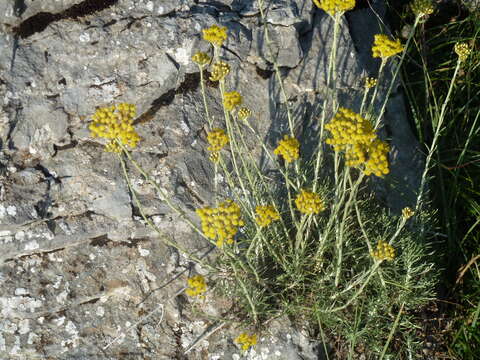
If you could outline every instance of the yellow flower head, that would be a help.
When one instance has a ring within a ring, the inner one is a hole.
[[[381,58],[384,60],[398,53],[402,52],[404,48],[399,39],[395,40],[390,40],[388,36],[383,34],[378,34],[374,36],[374,44],[372,48],[373,57],[377,58]]]
[[[366,152],[367,152],[367,160],[365,161],[365,165],[364,172],[366,176],[373,174],[380,177],[389,173],[388,154],[390,150],[389,146],[386,142],[376,139],[368,145]]]
[[[293,162],[299,158],[299,147],[300,145],[298,140],[292,137],[285,135],[283,140],[280,140],[278,145],[274,152],[275,155],[281,155],[287,163]]]
[[[217,128],[215,128],[211,130],[213,131],[208,132],[207,135],[207,140],[210,145],[207,149],[209,151],[214,152],[218,152],[222,149],[228,144],[229,140],[228,136],[225,133],[223,129]]]
[[[203,39],[211,43],[215,46],[220,47],[227,38],[227,28],[225,27],[220,27],[216,25],[212,25],[210,28],[204,29],[202,30],[203,34]]]
[[[214,64],[213,63],[210,79],[212,81],[218,81],[223,79],[227,76],[230,71],[230,67],[226,62],[220,61]]]
[[[252,111],[249,109],[245,107],[244,107],[240,109],[239,108],[237,115],[239,120],[245,121],[252,115]]]
[[[365,80],[365,88],[368,89],[375,87],[377,84],[377,79],[372,77],[366,77]]]
[[[395,257],[395,250],[391,245],[384,241],[380,240],[377,245],[377,249],[371,252],[371,256],[378,260],[385,260],[392,261]]]
[[[471,50],[467,43],[456,43],[454,47],[455,52],[458,56],[458,57],[461,62],[465,61],[471,52]]]
[[[410,218],[415,214],[413,210],[409,207],[405,207],[402,211],[402,217],[406,220]]]
[[[133,122],[136,115],[136,108],[134,104],[121,103],[116,106],[98,108],[92,118],[93,122],[89,126],[92,137],[100,137],[111,141],[105,147],[106,151],[115,152],[121,152],[121,148],[116,141],[118,141],[122,144],[131,148],[135,148],[140,138],[133,126]]]
[[[233,92],[226,92],[224,95],[224,99],[223,103],[225,108],[227,111],[231,111],[236,107],[242,104],[242,98],[240,94],[236,91],[231,91]]]
[[[210,63],[211,59],[210,57],[207,53],[203,52],[198,52],[192,56],[192,61],[196,63],[201,67],[202,67]]]
[[[256,219],[255,219],[257,223],[260,227],[265,227],[267,226],[274,221],[280,219],[280,215],[273,205],[267,205],[265,206],[257,206],[256,209]]]
[[[307,214],[317,214],[324,210],[325,210],[325,206],[319,195],[315,193],[307,191],[303,189],[297,196],[295,201],[297,209],[302,213]]]
[[[239,227],[244,226],[244,222],[241,218],[240,207],[231,200],[227,200],[219,205],[217,208],[212,208],[208,207],[197,209],[196,212],[201,219],[202,227],[202,231],[207,238],[215,240],[218,247],[222,247],[224,243],[231,244],[235,235],[238,231]]]
[[[196,275],[194,276],[189,278],[187,281],[188,288],[185,291],[188,296],[193,297],[203,297],[203,292],[204,294],[207,290],[207,286],[204,277],[200,275]]]
[[[242,350],[245,351],[249,350],[249,348],[255,346],[257,343],[257,334],[249,335],[246,333],[241,333],[234,341],[240,345],[241,345]]]
[[[432,1],[433,0],[414,0],[411,4],[410,6],[413,12],[416,16],[424,16],[432,14],[434,10],[434,5]]]
[[[355,6],[355,0],[313,0],[316,6],[321,9],[328,13],[329,15],[333,16],[337,13],[343,13],[346,11],[352,10]]]
[[[351,110],[344,108],[339,108],[338,112],[330,122],[325,125],[325,129],[329,131],[332,137],[327,139],[325,143],[332,145],[335,151],[342,151],[347,149],[347,145],[356,144],[367,144],[377,137],[370,122]]]

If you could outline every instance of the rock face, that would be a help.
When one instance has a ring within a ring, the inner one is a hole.
[[[257,1],[223,0],[212,1],[175,0],[61,0],[0,2],[0,252],[0,358],[91,359],[239,359],[240,350],[232,341],[240,330],[227,326],[206,337],[184,356],[184,352],[202,334],[217,324],[196,318],[185,304],[190,301],[182,292],[188,274],[204,271],[163,242],[140,221],[139,213],[131,197],[117,156],[103,151],[103,143],[89,137],[88,122],[96,107],[122,102],[136,103],[139,115],[137,128],[143,140],[133,158],[151,174],[178,207],[195,220],[193,208],[211,203],[213,170],[206,155],[205,122],[197,67],[189,60],[195,51],[209,49],[200,37],[201,29],[217,23],[227,27],[230,35],[221,52],[233,68],[227,87],[243,94],[245,103],[255,111],[255,124],[268,141],[275,141],[283,135],[285,120],[280,113],[284,106],[270,64],[275,57],[285,77],[289,100],[300,128],[307,132],[315,118],[315,108],[326,88],[325,75],[331,43],[332,20],[308,1],[280,0],[265,11],[272,46],[267,49]],[[379,32],[371,9],[351,11],[342,21],[339,36],[337,87],[349,106],[358,107],[364,76],[374,76],[379,64],[368,56],[375,32]],[[396,210],[408,204],[418,185],[418,170],[423,161],[415,158],[415,141],[407,124],[402,97],[396,94],[387,109],[383,127],[392,144],[392,178],[378,187],[405,184],[403,196],[384,195],[386,203]],[[171,239],[208,260],[212,255],[207,246],[160,200],[158,195],[133,168],[128,168],[131,180],[153,222]],[[278,321],[261,338],[257,347],[247,355],[252,359],[320,359],[320,345],[309,340],[307,335],[288,326],[288,321]],[[195,306],[214,318],[228,312],[231,304],[220,304],[213,296]],[[206,87],[213,117],[222,118],[216,88]],[[382,13],[382,4],[375,4],[377,13]]]

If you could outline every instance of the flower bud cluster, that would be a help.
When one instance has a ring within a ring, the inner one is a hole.
[[[301,213],[308,214],[317,214],[324,210],[325,210],[325,205],[321,198],[318,194],[311,192],[302,189],[300,193],[296,196],[295,203],[297,208]]]
[[[241,347],[243,351],[247,351],[250,347],[252,347],[257,344],[257,334],[249,335],[246,333],[241,333],[235,340],[235,342],[242,346]]]
[[[224,100],[223,102],[224,106],[227,111],[231,111],[235,109],[238,106],[242,104],[242,96],[236,91],[232,91],[230,92],[225,92],[224,96]]]
[[[252,115],[252,111],[248,108],[244,107],[238,110],[237,116],[239,120],[245,121]]]
[[[205,236],[216,241],[218,247],[222,247],[225,241],[228,244],[233,243],[233,238],[238,231],[239,227],[244,226],[244,222],[241,218],[240,207],[231,200],[227,200],[219,205],[217,208],[212,208],[208,207],[197,209],[196,212],[201,220],[202,226],[202,230]]]
[[[207,140],[210,145],[207,149],[209,151],[213,153],[217,153],[221,150],[228,144],[229,140],[228,136],[226,135],[224,130],[219,128],[215,128],[211,130],[213,131],[208,132],[207,135]]]
[[[385,260],[392,261],[395,257],[395,250],[391,245],[384,241],[380,240],[377,245],[377,249],[371,252],[372,257],[373,257],[378,260]]]
[[[292,137],[285,135],[283,140],[280,140],[278,145],[274,152],[275,155],[281,155],[287,163],[293,162],[299,158],[299,147],[300,145],[298,140]]]
[[[257,206],[256,209],[256,220],[257,224],[261,227],[265,227],[272,223],[273,221],[278,220],[280,219],[280,215],[273,205],[266,205],[264,206]]]
[[[223,79],[228,75],[230,71],[230,67],[226,62],[220,61],[212,65],[211,75],[210,77],[210,81],[218,81]]]
[[[369,89],[375,87],[377,84],[377,79],[372,77],[366,77],[365,80],[365,88]]]
[[[391,40],[387,35],[381,34],[376,34],[374,37],[374,44],[372,48],[373,58],[381,58],[383,61],[394,55],[403,51],[404,48],[399,39],[395,40]]]
[[[410,6],[413,12],[416,16],[424,16],[432,14],[434,10],[434,5],[432,1],[433,0],[414,0]]]
[[[196,63],[200,66],[202,67],[208,64],[211,60],[210,56],[204,52],[198,52],[192,56],[192,61]]]
[[[337,13],[342,13],[346,11],[352,10],[355,6],[355,0],[313,0],[316,6],[321,9],[328,13],[329,15],[333,16]]]
[[[207,291],[207,287],[206,282],[204,277],[200,275],[196,275],[194,276],[189,278],[187,281],[188,288],[185,291],[186,294],[191,297],[195,297],[200,296]]]
[[[461,62],[465,61],[471,52],[471,50],[467,43],[456,43],[454,47],[454,50],[458,57]]]
[[[332,137],[327,139],[326,143],[332,145],[335,151],[344,151],[346,159],[346,166],[357,166],[364,165],[364,170],[365,175],[369,175],[373,174],[380,177],[389,173],[388,162],[388,156],[389,148],[388,144],[378,139],[376,134],[370,122],[359,115],[348,109],[340,108],[335,116],[325,127],[331,134]]]
[[[106,151],[115,152],[121,152],[121,148],[116,141],[131,148],[135,148],[140,138],[133,126],[133,121],[136,115],[136,108],[134,104],[121,103],[116,106],[106,107],[97,109],[95,113],[92,117],[93,122],[89,126],[92,137],[100,137],[111,141],[105,147]]]
[[[402,217],[406,220],[407,220],[412,217],[416,213],[409,207],[404,207],[406,208],[402,209]]]

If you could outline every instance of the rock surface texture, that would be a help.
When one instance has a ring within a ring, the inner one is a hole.
[[[288,100],[304,138],[310,138],[318,103],[324,93],[328,50],[331,45],[332,20],[306,0],[274,0],[266,14],[273,47],[266,49],[257,2],[250,0],[60,0],[0,1],[0,332],[0,359],[240,359],[241,351],[233,341],[240,331],[229,324],[214,332],[184,354],[200,335],[215,329],[216,323],[198,315],[200,311],[219,318],[233,305],[208,294],[206,301],[194,302],[182,291],[188,274],[204,271],[163,242],[140,221],[139,213],[130,196],[117,155],[103,151],[103,142],[89,137],[88,124],[96,107],[122,102],[138,105],[137,129],[143,139],[133,156],[192,219],[196,219],[194,208],[211,204],[213,170],[206,154],[205,122],[197,67],[189,60],[194,52],[209,49],[200,37],[201,29],[217,23],[227,27],[230,35],[221,52],[233,68],[227,85],[243,94],[245,103],[255,112],[255,125],[271,144],[282,136],[286,120],[281,116],[284,107],[270,63],[275,56],[285,77]],[[374,14],[383,14],[383,3],[371,1],[376,11],[358,8],[343,17],[340,33],[337,86],[348,107],[358,108],[365,76],[375,76],[379,64],[369,56],[374,34],[381,31]],[[394,209],[409,205],[416,188],[422,161],[416,158],[416,143],[406,121],[404,101],[395,91],[384,118],[384,137],[390,139],[392,172],[386,183],[378,184],[384,202]],[[324,348],[284,320],[271,324],[271,329],[260,336],[258,345],[245,356],[251,359],[319,359]],[[159,198],[154,189],[132,168],[131,178],[151,219],[167,236],[207,259],[213,255],[209,246],[191,231]],[[206,87],[213,115],[220,118],[221,110],[214,88]],[[394,198],[385,188],[398,188]]]

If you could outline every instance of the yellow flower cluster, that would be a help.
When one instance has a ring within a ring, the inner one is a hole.
[[[223,103],[225,108],[227,111],[231,111],[236,107],[242,104],[242,98],[240,94],[236,91],[232,91],[230,92],[226,92],[224,95],[224,99]]]
[[[227,38],[227,28],[225,27],[220,27],[217,25],[213,25],[209,28],[205,29],[202,30],[203,34],[203,39],[211,43],[215,46],[220,47]]]
[[[207,133],[207,140],[210,145],[207,149],[208,150],[212,152],[218,152],[221,150],[228,144],[229,140],[228,136],[226,135],[224,130],[219,128],[215,128],[211,131]]]
[[[111,141],[105,147],[106,151],[115,152],[121,152],[121,148],[118,144],[117,141],[124,145],[135,148],[140,138],[133,126],[133,122],[136,115],[136,108],[134,104],[121,103],[116,106],[106,107],[97,109],[95,113],[92,117],[93,122],[89,126],[92,137],[100,137]]]
[[[233,238],[237,232],[239,227],[244,226],[244,222],[241,218],[240,207],[231,200],[227,200],[219,205],[217,208],[213,208],[207,207],[195,210],[196,212],[201,219],[202,225],[202,230],[205,236],[216,241],[218,247],[222,247],[225,241],[228,244],[233,243]]]
[[[247,120],[252,114],[252,111],[249,109],[245,107],[244,107],[240,109],[239,109],[237,114],[238,118],[239,119],[243,121]]]
[[[368,145],[366,152],[368,158],[365,162],[364,174],[368,176],[373,174],[380,177],[389,173],[388,162],[388,154],[390,150],[389,145],[385,142],[377,139],[372,142]]]
[[[285,135],[283,140],[280,140],[278,145],[274,152],[275,155],[281,155],[287,163],[293,162],[299,158],[299,145],[300,147],[299,141],[295,138]]]
[[[405,207],[402,211],[402,217],[406,220],[410,218],[414,215],[414,211],[409,207]]]
[[[247,351],[250,347],[252,347],[257,344],[257,334],[249,335],[246,333],[241,333],[235,340],[236,343],[240,344],[243,351]]]
[[[377,79],[372,77],[366,77],[365,80],[365,88],[369,89],[372,88],[377,85]]]
[[[263,206],[257,206],[256,209],[256,220],[257,224],[261,227],[265,227],[267,226],[274,221],[280,219],[280,215],[273,205],[267,205]]]
[[[321,9],[328,13],[329,15],[333,16],[337,13],[342,13],[346,11],[352,10],[355,6],[355,0],[313,0],[316,6]]]
[[[433,0],[414,0],[410,6],[413,12],[416,16],[423,16],[432,14],[434,10],[434,5],[432,1]]]
[[[338,112],[330,122],[325,125],[325,129],[329,131],[332,135],[332,138],[327,139],[325,143],[332,145],[336,151],[347,150],[348,145],[359,144],[367,144],[377,137],[370,122],[358,114],[349,109],[343,108],[339,108]]]
[[[370,122],[359,115],[348,109],[340,108],[335,116],[324,128],[331,133],[332,137],[327,139],[326,143],[332,145],[335,151],[345,151],[346,161],[346,166],[355,166],[364,165],[364,170],[365,175],[369,175],[374,174],[379,177],[389,173],[388,164],[388,156],[389,148],[388,144],[378,139]]]
[[[383,34],[376,34],[374,37],[374,44],[372,48],[373,58],[382,58],[383,61],[390,57],[398,53],[402,52],[404,48],[399,39],[395,40],[390,40],[388,36]]]
[[[296,197],[295,201],[297,209],[302,213],[307,214],[317,214],[324,210],[325,210],[325,206],[319,195],[315,193],[307,191],[302,189],[300,193]]]
[[[189,278],[187,281],[188,288],[185,291],[188,296],[193,297],[199,296],[201,297],[204,295],[201,295],[207,291],[207,286],[204,277],[200,275],[196,275],[194,276]]]
[[[192,56],[192,61],[196,63],[201,67],[202,67],[210,63],[211,59],[209,55],[204,52],[198,52]]]
[[[395,257],[395,250],[391,245],[384,241],[379,241],[377,245],[377,250],[372,251],[371,253],[372,257],[376,258],[378,260],[385,260],[392,261]]]
[[[455,52],[458,56],[458,57],[461,62],[465,61],[471,52],[471,50],[467,43],[456,43],[454,47]]]
[[[227,76],[230,71],[230,67],[226,62],[220,61],[214,64],[213,63],[210,79],[212,81],[218,81],[223,79]]]

